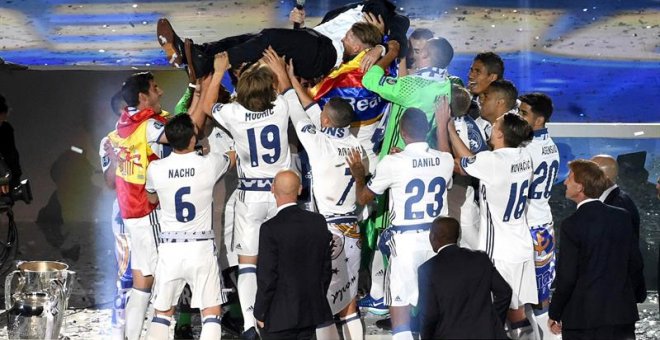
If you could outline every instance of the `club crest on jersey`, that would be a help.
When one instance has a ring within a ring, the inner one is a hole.
[[[334,260],[338,258],[343,252],[344,248],[344,237],[343,235],[339,235],[333,234],[332,248],[331,251],[331,259]]]
[[[301,129],[302,132],[306,132],[312,134],[316,134],[316,129],[314,125],[310,124],[309,124],[305,126]]]
[[[164,126],[164,124],[158,121],[154,122],[154,127],[157,129],[162,129]]]

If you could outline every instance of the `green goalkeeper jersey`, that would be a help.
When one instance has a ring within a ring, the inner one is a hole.
[[[379,155],[379,159],[386,155],[392,147],[404,148],[405,144],[399,133],[399,121],[404,111],[411,107],[418,108],[425,112],[431,127],[427,140],[432,148],[436,148],[435,119],[435,110],[437,101],[443,96],[451,97],[451,82],[445,70],[436,68],[427,68],[410,75],[397,78],[386,76],[384,70],[378,66],[374,66],[364,75],[362,82],[364,87],[376,93],[386,100],[390,101],[392,105],[384,135],[383,143]]]

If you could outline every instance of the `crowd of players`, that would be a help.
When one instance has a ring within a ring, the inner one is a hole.
[[[227,245],[226,262],[238,266],[237,290],[244,322],[244,338],[256,337],[258,328],[268,327],[268,320],[256,320],[253,314],[258,285],[260,226],[278,212],[271,189],[274,177],[283,170],[294,169],[304,178],[308,195],[300,204],[323,215],[334,242],[329,246],[333,272],[326,299],[336,319],[316,327],[317,339],[363,339],[364,331],[357,302],[359,271],[367,244],[378,243],[372,265],[371,300],[389,306],[393,339],[411,339],[415,315],[420,315],[421,322],[438,322],[426,318],[418,286],[418,267],[435,255],[428,237],[432,224],[437,217],[452,216],[460,225],[460,247],[484,251],[512,290],[504,328],[512,338],[552,339],[560,331],[559,320],[548,320],[548,310],[555,270],[555,239],[549,197],[559,169],[559,154],[545,126],[552,116],[552,100],[542,92],[519,95],[515,85],[504,78],[504,62],[495,52],[476,54],[468,74],[467,86],[446,71],[454,55],[451,43],[427,30],[414,30],[408,39],[409,22],[386,0],[369,0],[330,11],[316,28],[304,28],[304,11],[295,8],[289,17],[303,29],[269,29],[201,45],[177,36],[166,18],[158,23],[158,39],[172,65],[186,67],[192,85],[172,116],[160,107],[161,90],[150,73],[133,74],[122,86],[121,94],[126,104],[115,129],[102,141],[100,151],[108,184],[117,190],[115,233],[117,237],[120,297],[117,306],[125,305],[125,328],[118,332],[122,338],[139,339],[150,300],[156,310],[147,334],[150,339],[167,338],[175,307],[185,284],[192,289],[191,307],[201,309],[203,321],[201,339],[220,339],[222,306],[227,301],[216,256],[213,210],[213,188],[222,176],[235,166],[238,176],[237,188],[226,203],[224,241]],[[382,230],[376,241],[367,239],[367,230]],[[205,138],[208,149],[198,153],[198,139]],[[385,276],[376,276],[377,268],[385,268]]]

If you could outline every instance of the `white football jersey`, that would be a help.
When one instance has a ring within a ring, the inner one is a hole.
[[[485,251],[491,258],[516,263],[533,260],[532,240],[529,231],[525,215],[528,192],[533,170],[532,165],[532,159],[525,148],[501,148],[493,151],[483,151],[471,157],[465,157],[461,159],[461,166],[466,173],[480,180],[480,213],[481,217],[479,249]]]
[[[487,121],[480,117],[474,119],[468,115],[453,118],[455,128],[459,137],[470,150],[474,154],[485,150],[489,150],[488,142],[492,131],[492,125]]]
[[[549,203],[552,187],[556,178],[559,166],[559,155],[558,150],[555,144],[548,134],[547,128],[534,131],[533,139],[526,147],[532,159],[532,163],[534,168],[533,178],[530,186],[528,200],[528,207],[526,215],[530,227],[542,225],[552,222],[552,215]]]
[[[319,213],[327,216],[337,214],[347,214],[354,213],[356,198],[354,181],[346,160],[352,150],[358,150],[363,157],[364,152],[359,141],[350,132],[350,127],[340,128],[321,128],[320,119],[321,108],[315,104],[306,110],[309,118],[301,120],[296,123],[296,132],[308,155],[312,173],[313,192]]]
[[[273,108],[262,112],[251,112],[236,102],[225,104],[218,103],[214,105],[212,112],[214,119],[227,129],[233,137],[237,154],[237,160],[238,174],[240,178],[256,179],[273,178],[279,170],[291,167],[291,160],[287,132],[289,118],[288,107],[285,96],[292,96],[298,98],[292,89],[283,94],[276,97]]]
[[[374,175],[367,185],[372,192],[379,195],[384,193],[386,189],[390,188],[389,205],[391,224],[395,226],[403,226],[429,223],[439,216],[448,214],[447,201],[447,191],[451,186],[454,161],[451,154],[432,149],[424,142],[407,144],[402,152],[385,156],[378,164]]]
[[[314,27],[314,30],[323,35],[331,39],[333,45],[337,52],[337,60],[335,66],[336,67],[340,66],[343,62],[344,46],[342,40],[350,29],[352,25],[363,20],[364,15],[362,12],[363,5],[359,5],[354,8],[348,9],[330,20]]]
[[[147,172],[146,190],[150,193],[157,193],[159,198],[161,210],[160,224],[162,233],[176,231],[185,232],[208,231],[212,229],[212,214],[213,188],[218,179],[228,170],[229,160],[227,156],[210,153],[203,157],[194,152],[179,154],[174,152],[167,157],[150,163]]]
[[[224,155],[227,151],[234,150],[234,142],[232,138],[224,131],[220,128],[216,126],[213,129],[210,135],[208,136],[209,152]]]

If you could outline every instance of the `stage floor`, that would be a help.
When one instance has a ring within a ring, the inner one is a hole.
[[[112,309],[70,309],[66,315],[66,323],[61,333],[61,338],[74,340],[75,339],[110,339],[110,321]],[[651,293],[645,303],[638,305],[640,313],[640,320],[636,325],[636,338],[639,340],[650,340],[660,338],[660,320],[658,310],[658,297],[656,293]],[[368,313],[365,318],[366,334],[366,340],[380,340],[391,339],[390,332],[377,328],[374,323],[381,318]],[[194,336],[198,338],[201,331],[200,318],[195,314],[192,319]],[[1,311],[0,314],[0,338],[6,338],[6,319]],[[222,339],[239,339],[226,333],[223,333]],[[173,328],[171,328],[171,334],[173,334]]]

